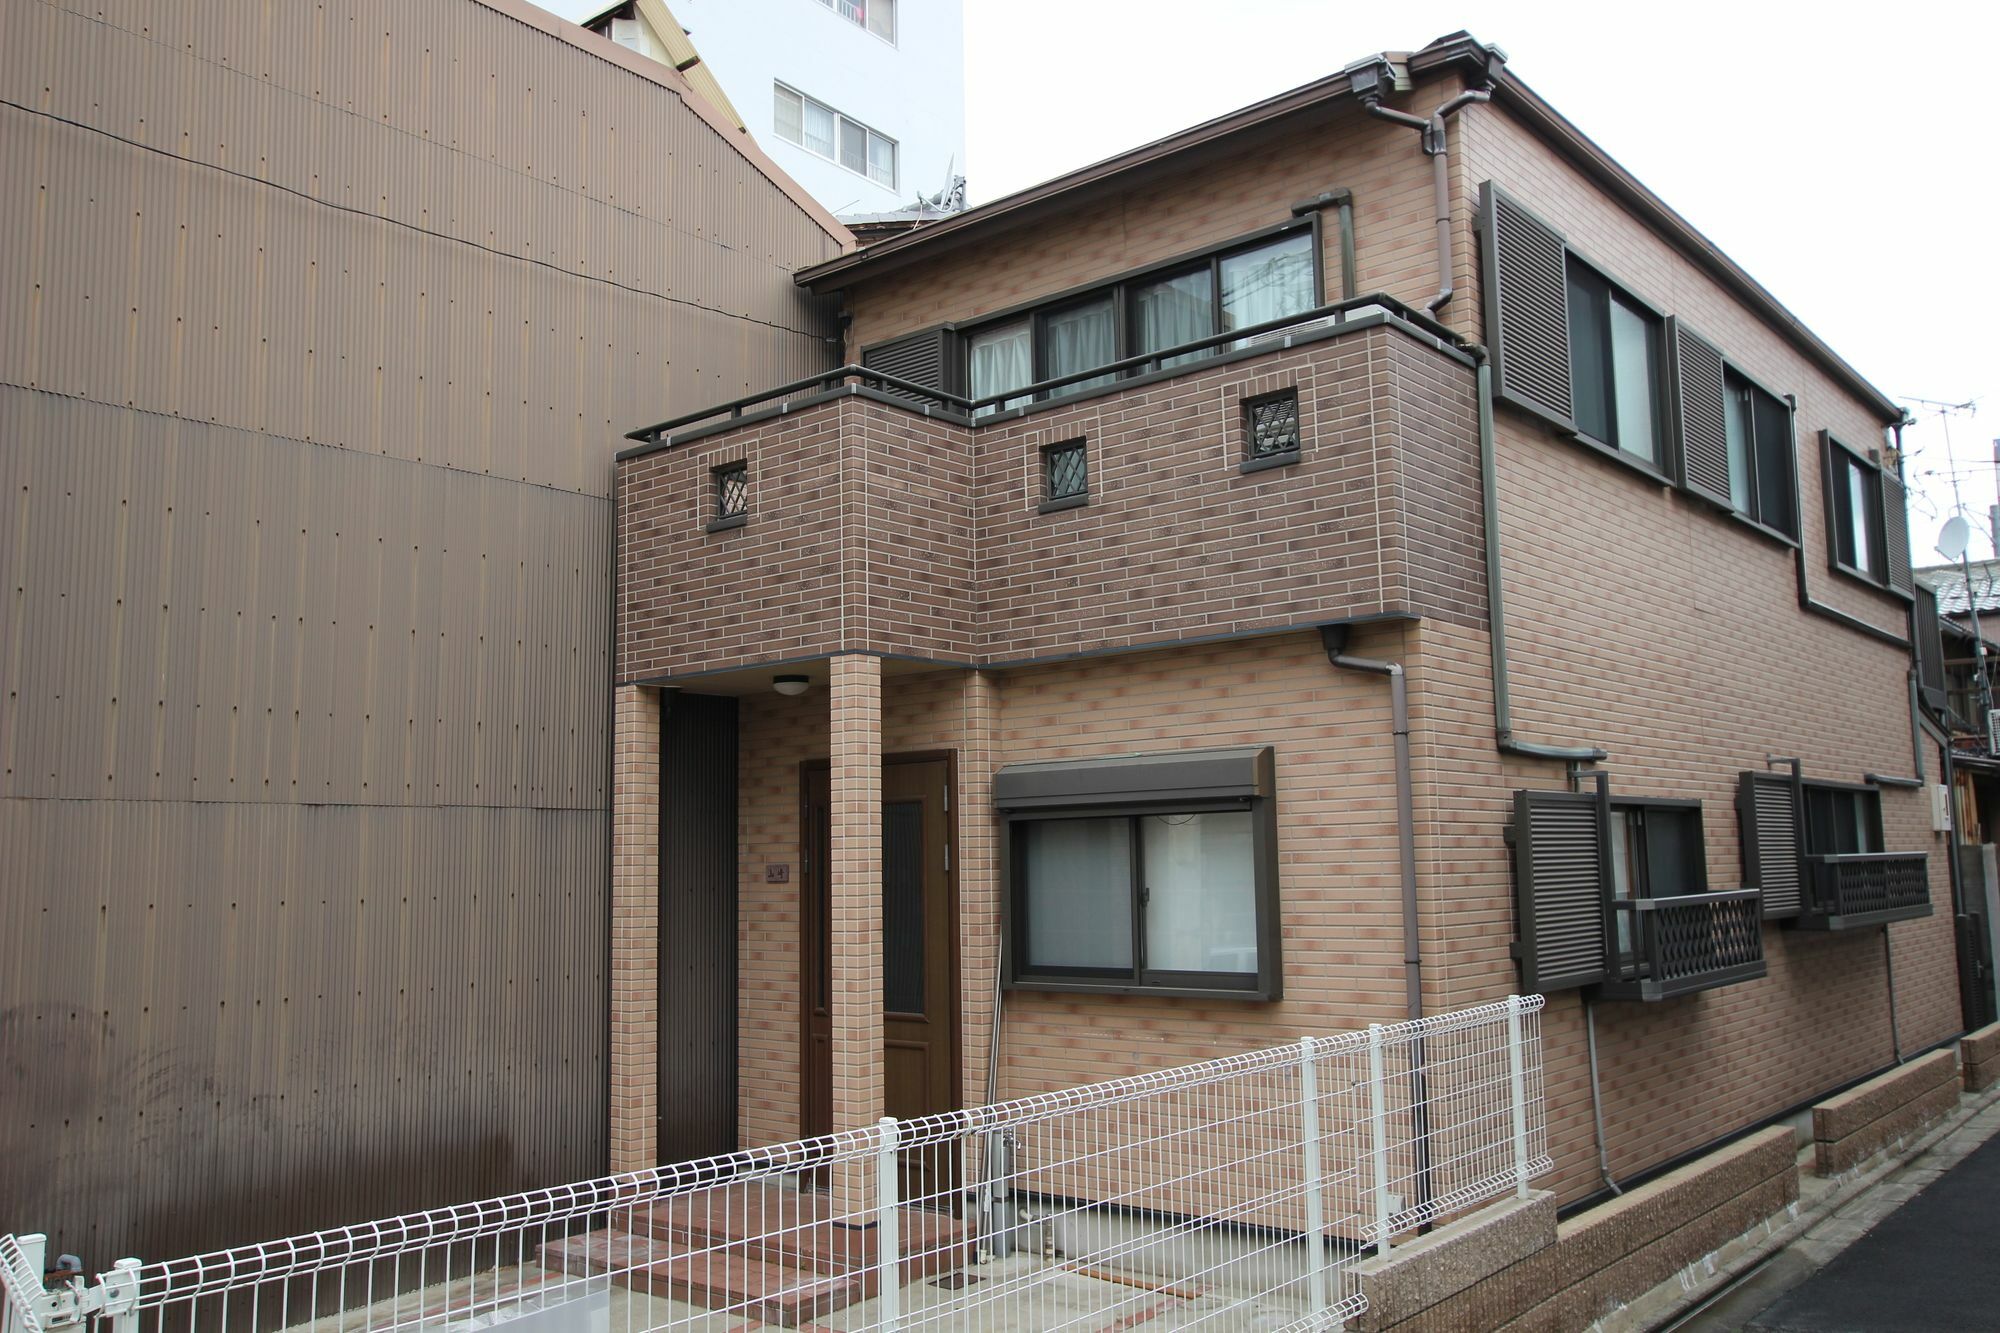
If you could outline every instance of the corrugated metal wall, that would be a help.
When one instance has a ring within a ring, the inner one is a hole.
[[[838,248],[810,216],[665,87],[540,30],[495,0],[0,3],[0,675],[0,1229],[37,1229],[97,1267],[128,1253],[152,1258],[591,1174],[605,1166],[609,459],[622,429],[827,367],[826,317],[793,289],[789,272]]]

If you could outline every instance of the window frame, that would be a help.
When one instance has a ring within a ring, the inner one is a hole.
[[[1702,817],[1701,801],[1656,796],[1612,796],[1606,804],[1604,838],[1604,914],[1604,953],[1616,972],[1639,967],[1637,914],[1618,911],[1618,903],[1658,898],[1677,898],[1708,891],[1708,828]],[[1666,810],[1694,816],[1695,854],[1690,883],[1669,894],[1654,891],[1651,837],[1646,831],[1643,816],[1647,810]],[[1622,895],[1618,890],[1618,840],[1612,836],[1612,825],[1623,823],[1626,828],[1626,849],[1636,880],[1627,886],[1632,892]],[[1640,814],[1638,853],[1632,856],[1632,826],[1629,816]]]
[[[837,17],[894,47],[899,46],[899,17],[895,0],[861,0],[857,6],[862,12],[862,17],[856,18],[842,11],[841,0],[818,0],[819,6],[831,12]],[[876,5],[884,6],[889,18],[886,32],[877,29],[871,21],[871,12]]]
[[[1006,811],[1002,840],[1004,979],[1008,989],[1163,996],[1267,1002],[1282,998],[1275,797],[1255,796],[1151,802],[1125,802]],[[1138,822],[1148,816],[1247,812],[1251,818],[1253,929],[1259,955],[1256,973],[1220,973],[1158,970],[1147,968],[1143,836]],[[1128,969],[1033,966],[1027,952],[1029,912],[1026,860],[1020,849],[1027,825],[1064,819],[1122,819],[1132,820],[1131,855],[1132,966]]]
[[[1045,362],[1043,325],[1047,316],[1109,296],[1113,309],[1114,362],[1136,355],[1135,309],[1130,297],[1131,288],[1208,267],[1210,283],[1210,337],[1227,332],[1222,326],[1220,267],[1222,260],[1300,233],[1309,234],[1312,262],[1311,311],[1325,304],[1325,252],[1320,216],[1315,212],[1143,266],[1084,283],[950,325],[959,338],[962,382],[970,384],[969,340],[992,327],[1025,318],[1029,319],[1034,383],[1049,377]],[[1111,384],[1077,384],[1033,395],[1033,403],[1060,401],[1080,394],[1114,387],[1118,381],[1149,372],[1137,368],[1116,374]],[[1183,373],[1233,349],[1223,342],[1170,369]]]
[[[900,188],[900,141],[790,84],[773,79],[773,137],[819,160],[828,162],[873,184],[892,190]],[[833,123],[832,151],[824,154],[805,142],[805,119],[808,106],[818,108],[831,116]],[[800,98],[800,138],[793,139],[783,136],[776,113],[777,100],[782,94]],[[849,129],[861,135],[863,167],[859,169],[850,166],[841,156],[843,133]],[[877,139],[889,145],[891,165],[889,182],[878,179],[872,168],[872,148]]]
[[[1679,441],[1668,408],[1673,386],[1668,370],[1668,315],[1664,310],[1627,287],[1587,255],[1565,242],[1564,301],[1567,315],[1571,264],[1587,271],[1607,288],[1605,367],[1612,439],[1606,440],[1593,435],[1574,419],[1577,413],[1575,385],[1582,381],[1576,357],[1576,321],[1566,320],[1569,326],[1569,370],[1572,386],[1572,419],[1568,426],[1573,439],[1597,453],[1625,465],[1663,485],[1672,486],[1678,470]],[[1652,342],[1653,430],[1657,458],[1653,461],[1618,446],[1616,375],[1609,315],[1610,306],[1622,304],[1646,318]]]
[[[1301,461],[1305,434],[1303,409],[1298,386],[1294,385],[1243,396],[1239,405],[1239,420],[1243,435],[1242,453],[1239,463],[1239,472],[1248,473],[1296,464]],[[1255,418],[1258,408],[1286,400],[1292,403],[1294,438],[1290,448],[1259,455],[1255,451]]]
[[[746,526],[750,513],[750,471],[748,459],[735,459],[714,464],[709,470],[710,518],[706,525],[706,532],[713,533]],[[727,478],[734,475],[742,475],[742,493],[741,506],[733,511],[726,508]]]
[[[1801,779],[1800,854],[1807,858],[1882,854],[1887,850],[1880,788],[1872,784],[1820,779]],[[1865,808],[1856,812],[1866,818],[1872,847],[1853,852],[1822,850],[1814,846],[1815,825],[1813,799],[1815,792],[1865,800]]]
[[[1731,379],[1740,381],[1750,389],[1763,394],[1785,410],[1789,427],[1786,442],[1790,501],[1786,515],[1791,525],[1790,531],[1767,522],[1761,515],[1731,507],[1721,512],[1757,531],[1795,548],[1802,544],[1802,502],[1798,463],[1797,409],[1791,395],[1779,392],[1749,373],[1725,354],[1722,358],[1724,406],[1725,415],[1730,409],[1729,396]],[[1748,446],[1749,484],[1753,501],[1759,497],[1761,476],[1758,457],[1753,399],[1752,436]]]
[[[1044,514],[1062,511],[1087,505],[1090,499],[1090,451],[1087,435],[1046,442],[1038,449],[1038,459],[1041,478],[1041,497],[1038,507],[1038,513]],[[1081,453],[1083,460],[1083,483],[1081,489],[1060,495],[1054,493],[1053,487],[1055,455],[1074,449]]]
[[[1821,485],[1825,502],[1827,525],[1826,540],[1829,565],[1835,572],[1879,590],[1895,592],[1888,583],[1888,553],[1882,464],[1846,443],[1830,431],[1825,431]],[[1864,480],[1867,495],[1864,514],[1852,516],[1866,519],[1870,567],[1865,569],[1845,559],[1841,550],[1839,514],[1852,497],[1844,485],[1836,491],[1833,474],[1838,473],[1845,484],[1850,469]]]

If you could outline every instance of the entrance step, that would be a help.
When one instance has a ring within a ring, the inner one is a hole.
[[[875,1296],[878,1230],[838,1224],[828,1197],[758,1181],[727,1185],[632,1210],[617,1227],[549,1241],[538,1250],[541,1267],[568,1276],[610,1275],[612,1282],[638,1292],[744,1315],[789,1328]],[[970,1237],[964,1225],[931,1211],[904,1208],[899,1215],[902,1280],[906,1285],[954,1272],[969,1260]]]
[[[859,1274],[825,1274],[756,1260],[734,1250],[688,1253],[662,1241],[621,1231],[595,1231],[544,1244],[538,1256],[542,1267],[571,1276],[610,1274],[612,1282],[644,1295],[676,1300],[789,1328],[838,1311],[866,1298],[866,1285]]]
[[[634,1210],[630,1225],[683,1250],[725,1249],[764,1262],[829,1274],[864,1273],[872,1294],[877,1235],[875,1227],[856,1227],[832,1220],[840,1215],[826,1195],[791,1189],[765,1182],[749,1182],[724,1186]],[[928,1209],[899,1209],[901,1269],[905,1284],[953,1272],[967,1263],[970,1239],[966,1226]]]

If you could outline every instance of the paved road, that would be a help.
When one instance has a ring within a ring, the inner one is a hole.
[[[1800,1284],[1753,1316],[1745,1326],[1747,1333],[1925,1333],[1929,1330],[1969,1333],[2000,1329],[2000,1136],[1987,1141],[1884,1218]]]

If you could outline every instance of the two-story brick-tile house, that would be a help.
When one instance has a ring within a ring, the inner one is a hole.
[[[1544,1048],[1556,1191],[1572,1203],[1774,1118],[1959,1032],[1946,858],[1923,783],[1936,766],[1912,714],[1908,552],[1894,438],[1901,410],[1475,41],[1462,34],[1387,56],[1061,178],[800,271],[799,282],[842,303],[850,370],[637,432],[618,474],[614,1157],[628,1166],[1032,1092],[1536,990],[1549,995]]]

